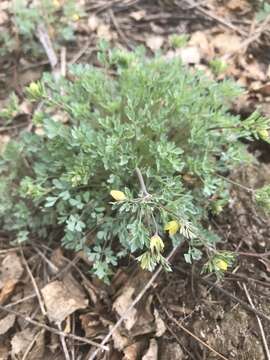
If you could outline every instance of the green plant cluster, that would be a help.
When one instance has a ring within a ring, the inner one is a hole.
[[[255,192],[255,199],[257,203],[264,212],[265,214],[269,215],[270,213],[270,185],[268,184],[257,190]]]
[[[266,19],[270,14],[270,4],[266,1],[260,1],[260,4],[259,9],[256,13],[256,19],[258,22],[262,22],[266,20]]]
[[[56,47],[62,45],[66,42],[74,39],[74,24],[83,13],[75,0],[40,0],[36,1],[22,0],[12,0],[9,11],[11,16],[12,25],[10,29],[0,33],[0,55],[5,55],[16,50],[16,52],[21,51],[26,54],[34,56],[39,56],[43,53],[41,45],[36,36],[37,32],[37,28],[40,23],[44,23],[53,42]]]
[[[251,138],[259,131],[268,127],[268,121],[256,114],[244,121],[228,112],[229,105],[242,90],[231,81],[214,82],[199,72],[190,72],[178,59],[166,60],[160,55],[148,60],[141,48],[132,53],[117,49],[112,51],[102,42],[99,56],[100,68],[87,65],[74,65],[69,68],[68,77],[55,82],[49,74],[45,74],[41,82],[33,83],[27,88],[27,98],[38,105],[32,119],[35,131],[22,133],[20,138],[9,143],[1,160],[0,192],[1,196],[0,214],[1,226],[14,234],[15,241],[20,242],[42,237],[50,241],[59,239],[64,247],[77,251],[84,251],[93,263],[92,271],[106,282],[121,257],[134,255],[145,269],[153,270],[158,263],[168,268],[163,251],[186,241],[189,247],[184,259],[188,262],[200,259],[204,250],[211,257],[217,255],[216,244],[220,239],[207,229],[207,220],[210,212],[216,209],[219,213],[229,198],[228,184],[223,176],[232,168],[249,160],[245,147],[239,140],[243,136]],[[221,270],[226,267],[220,260],[214,264],[221,264]]]

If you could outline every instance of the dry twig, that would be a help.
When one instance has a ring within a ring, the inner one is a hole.
[[[130,42],[120,27],[116,18],[115,17],[113,12],[111,8],[108,11],[112,22],[116,30],[120,37],[124,42],[128,49],[132,50],[132,45],[131,47]]]
[[[62,346],[64,354],[66,360],[71,360],[70,357],[67,347],[65,340],[65,337],[62,335],[60,335],[60,339]],[[62,330],[60,324],[56,325],[58,326],[58,328],[62,333]]]
[[[13,310],[10,309],[5,306],[0,305],[0,310],[4,311],[8,313],[13,314],[24,319],[27,322],[33,325],[46,330],[57,335],[60,335],[64,337],[71,338],[78,341],[94,346],[101,349],[101,350],[108,351],[108,347],[91,340],[87,339],[87,338],[68,333],[66,333],[57,329],[44,324],[30,318],[30,317]]]
[[[64,47],[61,47],[61,58],[60,56],[61,62],[61,75],[62,77],[66,77],[67,68],[66,53],[66,47],[62,46]]]
[[[37,296],[41,311],[44,317],[46,317],[47,313],[47,311],[46,311],[43,299],[37,284],[28,265],[23,253],[22,248],[20,250],[23,262],[25,266],[30,278],[34,288],[35,292]]]
[[[40,24],[37,28],[37,34],[38,38],[44,49],[49,61],[52,68],[54,70],[58,62],[57,56],[56,55],[51,41],[47,30],[44,24]]]
[[[142,192],[144,197],[146,197],[150,196],[150,195],[147,190],[146,187],[142,174],[139,168],[137,166],[135,170],[138,177],[141,189]]]
[[[37,332],[37,333],[32,340],[28,346],[21,360],[26,360],[28,355],[29,354],[37,339],[42,333],[43,331],[44,333],[44,329],[41,330]]]
[[[261,321],[258,315],[255,314],[260,330],[264,347],[267,358],[267,360],[270,360],[270,353],[266,338],[263,326]],[[247,298],[250,304],[255,311],[256,309],[248,291],[247,287],[245,283],[243,283],[243,287]],[[239,283],[238,284],[239,286]]]

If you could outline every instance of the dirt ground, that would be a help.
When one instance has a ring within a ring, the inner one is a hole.
[[[13,359],[51,359],[170,360],[219,360],[269,360],[270,334],[270,218],[256,209],[252,198],[244,187],[255,189],[270,182],[270,147],[267,143],[258,141],[248,146],[257,159],[257,163],[247,168],[242,168],[229,175],[233,200],[221,215],[211,219],[209,227],[215,230],[224,240],[223,247],[237,253],[237,263],[232,272],[228,271],[222,281],[217,281],[213,275],[200,275],[201,263],[191,265],[185,264],[180,249],[171,259],[173,273],[160,272],[153,280],[153,274],[147,273],[130,264],[123,264],[113,277],[111,285],[105,285],[89,274],[89,263],[82,253],[75,254],[60,249],[57,241],[49,246],[37,241],[22,248],[18,247],[12,248],[7,245],[7,234],[0,232],[0,360]],[[162,50],[168,56],[180,56],[184,62],[193,68],[198,68],[219,81],[230,76],[247,89],[245,93],[234,105],[232,111],[245,117],[258,107],[266,117],[270,115],[270,14],[259,23],[256,18],[261,2],[242,0],[179,1],[175,0],[137,0],[116,1],[86,0],[79,2],[86,12],[75,24],[76,41],[68,44],[63,52],[67,64],[78,62],[96,63],[97,41],[103,37],[112,43],[131,50],[138,45],[145,45],[150,56],[156,51]],[[0,59],[0,108],[5,105],[9,94],[13,91],[22,99],[23,87],[39,78],[44,70],[51,71],[50,63],[46,55],[34,59],[21,52],[19,44],[11,54],[3,55]],[[0,125],[0,146],[29,125],[32,110],[22,101],[14,126]],[[11,29],[13,25],[8,10],[8,0],[0,4],[0,29]],[[180,51],[171,49],[169,39],[171,34],[189,34],[187,44]],[[211,61],[217,58],[222,59],[227,63],[226,70],[216,74]],[[108,341],[102,349],[99,344],[107,337]],[[141,299],[133,304],[139,294]]]

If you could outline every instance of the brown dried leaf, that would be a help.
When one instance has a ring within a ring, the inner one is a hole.
[[[13,251],[6,256],[2,262],[1,266],[0,277],[0,303],[2,304],[9,296],[13,291],[17,283],[21,277],[23,273],[23,269],[20,258]]]
[[[5,1],[2,0],[0,5],[0,9],[3,10],[7,10],[9,9],[11,5],[11,1],[9,0],[10,1],[6,0],[7,1],[3,0]]]
[[[8,21],[8,16],[6,12],[2,10],[0,10],[0,25],[2,25]]]
[[[156,35],[155,35],[148,37],[146,40],[146,44],[153,52],[159,50],[162,46],[164,42],[164,38],[162,36]]]
[[[0,360],[8,360],[9,356],[9,350],[7,346],[3,345],[0,344]]]
[[[124,356],[122,360],[135,360],[140,359],[141,354],[145,346],[146,339],[143,339],[143,340],[136,342],[128,346],[124,349],[123,348]]]
[[[98,38],[107,40],[108,41],[112,40],[113,39],[113,35],[109,25],[104,24],[100,24],[97,29],[97,34]]]
[[[18,75],[18,81],[20,86],[23,87],[33,82],[40,80],[40,79],[42,75],[42,68],[40,67],[41,68],[29,69],[28,69],[22,72]]]
[[[143,357],[142,356],[142,360],[157,360],[158,358],[158,344],[156,340],[155,339],[151,339],[150,342],[149,347],[147,351]]]
[[[9,297],[13,292],[15,288],[17,281],[11,279],[6,282],[2,288],[0,294],[0,304],[3,304]]]
[[[261,70],[260,65],[259,63],[255,62],[248,64],[245,69],[246,75],[248,78],[261,81],[265,81],[266,79],[266,77],[265,73]]]
[[[189,43],[190,46],[194,46],[198,48],[200,52],[201,57],[206,58],[204,59],[211,60],[214,56],[214,51],[213,47],[208,38],[205,32],[199,31],[195,32],[194,32],[191,37]]]
[[[99,19],[94,13],[93,15],[91,15],[88,19],[88,26],[90,30],[90,31],[94,32],[98,28],[100,20]]]
[[[226,5],[230,10],[235,11],[239,11],[248,10],[250,8],[250,4],[245,0],[229,0],[226,4]]]
[[[16,317],[14,314],[9,314],[0,320],[0,335],[2,335],[4,334],[14,325]]]
[[[1,265],[0,280],[0,288],[9,280],[13,280],[17,282],[18,282],[21,277],[23,273],[23,267],[20,259],[15,252],[11,252],[4,258]]]
[[[266,83],[268,84],[264,84],[264,85],[259,87],[256,91],[260,93],[265,96],[270,96],[270,83]]]
[[[50,258],[51,262],[58,268],[58,270],[63,268],[67,263],[65,259],[64,260],[63,252],[61,248],[58,248],[54,250],[53,251]]]
[[[133,337],[155,331],[155,327],[154,318],[151,309],[152,296],[144,296],[140,303],[140,305],[131,309],[126,317],[123,322],[123,326],[128,333]],[[125,316],[126,310],[128,309],[136,295],[140,292],[143,286],[147,281],[149,274],[141,271],[137,271],[139,272],[121,289],[120,294],[116,299],[113,304],[113,309],[120,317]]]
[[[96,313],[86,313],[88,314],[84,314],[80,315],[80,317],[81,325],[84,331],[87,338],[93,338],[101,335],[107,332],[105,328],[100,320],[100,315]]]
[[[176,360],[174,359],[180,360],[184,360],[185,358],[184,354],[179,344],[175,342],[173,343],[168,342],[164,342],[164,346],[162,346],[160,347],[161,353],[160,360]]]
[[[217,35],[212,38],[211,44],[217,51],[219,55],[222,55],[235,52],[236,51],[241,47],[242,41],[241,37],[234,34],[226,33],[225,32]]]
[[[117,298],[113,304],[113,308],[117,313],[120,317],[124,315],[129,306],[132,302],[133,301],[133,297],[132,297],[135,292],[135,288],[130,286],[126,287],[125,286],[123,293]],[[127,330],[131,330],[131,329],[134,325],[136,323],[137,317],[136,319],[137,312],[138,311],[134,308],[129,311],[128,316],[124,321],[124,324]]]
[[[10,139],[10,136],[8,135],[0,135],[0,155],[2,155],[4,153],[6,146]]]
[[[44,359],[45,345],[45,331],[43,330],[41,330],[37,336],[36,336],[34,345],[33,346],[27,357],[27,360],[42,360]]]
[[[160,337],[165,333],[167,329],[165,324],[160,315],[157,309],[154,309],[154,313],[156,326],[156,337]]]
[[[146,11],[144,10],[137,10],[139,11],[135,11],[131,13],[130,14],[129,16],[134,19],[134,20],[139,21],[145,17],[146,13]]]
[[[178,49],[178,52],[183,63],[186,64],[199,64],[201,59],[201,56],[199,48],[196,46],[189,46],[184,48]]]
[[[122,335],[118,329],[114,329],[116,330],[112,332],[112,337],[115,349],[119,350],[117,351],[122,351],[129,343],[129,339],[125,336]],[[111,325],[110,327],[110,331],[112,329],[113,325]]]
[[[181,48],[177,49],[173,51],[174,50],[169,50],[165,56],[165,59],[170,60],[176,58],[180,58],[184,64],[199,64],[201,59],[201,55],[199,50],[198,47],[194,46],[187,46],[189,47]]]
[[[12,353],[13,356],[22,356],[32,341],[36,333],[36,330],[28,328],[27,328],[20,332],[17,332],[13,337],[11,341]]]
[[[86,308],[88,304],[88,300],[86,300],[84,294],[76,291],[76,294],[71,291],[63,282],[59,281],[53,281],[45,286],[41,291],[44,299],[45,305],[47,309],[49,319],[53,322],[60,323],[68,316],[77,310]]]

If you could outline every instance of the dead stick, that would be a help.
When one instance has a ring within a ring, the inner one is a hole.
[[[72,334],[61,331],[32,319],[31,318],[20,313],[14,310],[12,310],[4,306],[0,305],[0,310],[6,311],[8,313],[13,314],[24,319],[27,322],[31,324],[40,328],[46,329],[46,330],[55,334],[74,339],[78,341],[86,343],[101,349],[105,351],[109,351],[108,347],[101,344],[95,342],[86,338],[82,337]]]
[[[33,346],[38,338],[42,333],[43,331],[44,333],[44,329],[41,329],[41,330],[37,332],[37,333],[32,340],[28,346],[21,360],[26,360]]]
[[[142,174],[139,168],[137,167],[136,166],[135,170],[139,180],[140,185],[143,195],[143,196],[148,197],[150,195],[147,190],[146,187]]]
[[[267,357],[267,360],[270,360],[270,354],[269,347],[268,347],[266,338],[263,326],[261,321],[259,317],[255,313],[260,330],[264,347],[265,348],[265,352]],[[243,286],[246,296],[249,302],[252,307],[252,308],[256,310],[256,309],[248,291],[246,284],[244,282]]]
[[[64,354],[66,360],[71,360],[70,357],[67,347],[67,345],[65,341],[65,337],[62,335],[60,335],[60,339],[62,346]],[[62,331],[60,324],[57,325],[59,330]]]
[[[51,66],[53,70],[54,70],[58,62],[58,60],[54,50],[53,47],[52,43],[47,30],[44,24],[39,24],[37,28],[37,34],[38,38],[42,45],[45,51]]]
[[[30,278],[37,296],[41,311],[43,316],[46,317],[47,313],[46,309],[45,308],[44,302],[42,298],[42,296],[35,280],[24,256],[24,254],[22,248],[20,250],[23,262],[25,266]]]
[[[108,11],[111,18],[111,20],[117,32],[122,39],[125,43],[127,47],[131,50],[132,50],[132,46],[129,43],[129,41],[124,33],[120,27],[117,21],[111,8]]]

